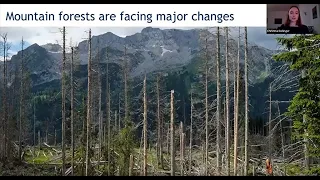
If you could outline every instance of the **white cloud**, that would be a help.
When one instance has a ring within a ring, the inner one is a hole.
[[[8,50],[8,56],[11,56],[17,54],[17,51],[12,50]]]
[[[9,50],[8,51],[7,58],[5,59],[10,60],[12,56],[17,54],[18,52],[17,51]],[[4,59],[1,55],[0,60],[1,61],[5,60]]]
[[[22,37],[23,37],[25,41],[29,42],[31,44],[36,43],[42,45],[49,43],[57,43],[62,44],[62,37],[61,28],[51,27],[53,28],[43,27],[22,28],[12,27],[0,27],[0,33],[7,33],[9,42],[16,43],[20,42]],[[123,37],[137,33],[142,31],[143,27],[135,28],[134,27],[130,28],[121,28],[109,27],[103,28],[99,27],[91,28],[92,36],[103,34],[109,32],[111,32],[121,37]],[[88,37],[88,32],[89,28],[79,27],[66,27],[66,44],[70,46],[70,37],[73,43],[78,43],[84,40]],[[180,28],[183,29],[192,29],[190,28]],[[164,27],[163,29],[169,29]]]

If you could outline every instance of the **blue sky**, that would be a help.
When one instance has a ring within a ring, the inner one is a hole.
[[[15,54],[19,51],[20,51],[22,47],[21,46],[21,42],[13,41],[9,43],[11,43],[11,48],[10,46],[11,53],[15,53]],[[24,42],[24,48],[26,48],[31,45],[29,42]]]
[[[10,48],[8,52],[9,57],[10,57],[17,54],[17,52],[21,50],[22,46],[21,48],[21,41],[9,41],[11,40],[7,41],[10,43]],[[32,44],[26,41],[24,41],[24,49],[31,45]],[[4,41],[0,41],[0,44],[4,43],[2,42]],[[0,59],[1,60],[4,58],[2,57]],[[0,54],[2,55],[3,53],[1,52]]]

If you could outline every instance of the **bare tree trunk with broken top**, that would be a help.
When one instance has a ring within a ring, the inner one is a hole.
[[[309,141],[308,136],[307,129],[304,129],[304,132],[306,136],[305,136],[303,140],[304,142],[303,147],[304,145],[304,165],[307,170],[311,169],[310,168],[310,162],[309,151],[308,147],[310,142]],[[303,114],[303,124],[307,123],[306,122],[307,115],[305,114]],[[305,78],[306,76],[306,70],[302,70],[302,74],[301,74],[302,76],[300,77]]]
[[[7,40],[7,34],[2,34],[4,35],[1,35],[3,43],[3,81],[2,100],[3,107],[2,108],[3,112],[2,119],[2,130],[3,134],[1,134],[1,148],[2,148],[0,152],[1,152],[1,160],[5,160],[7,156],[8,152],[7,151],[7,138],[8,134],[7,125],[8,118],[7,117],[8,112],[7,111],[7,60],[8,48],[9,46]]]
[[[281,145],[282,157],[284,161],[285,159],[285,148],[284,150],[285,142],[283,130],[283,126],[281,121],[280,123],[280,127],[281,131],[280,130],[281,136]],[[280,111],[279,102],[277,102],[278,115],[280,118],[281,113]]]
[[[170,135],[170,127],[171,123],[168,123],[167,127],[168,125],[167,130],[167,134],[166,138],[167,136],[166,141],[166,146],[167,144],[166,149],[167,152],[169,155],[170,149],[169,139],[171,138]]]
[[[88,176],[89,174],[89,164],[90,160],[89,157],[90,139],[90,131],[91,125],[90,127],[91,119],[91,82],[92,78],[91,77],[91,70],[92,72],[91,65],[91,28],[89,31],[89,35],[88,46],[89,44],[88,53],[89,53],[88,58],[88,83],[87,100],[87,125],[86,148],[86,164],[85,175]]]
[[[83,118],[82,123],[82,134],[83,138],[82,141],[83,141],[81,145],[82,145],[84,149],[81,154],[82,161],[81,162],[82,165],[81,170],[81,175],[83,176],[85,175],[85,171],[86,157],[86,142],[87,144],[86,139],[86,127],[87,119],[85,118]],[[84,111],[87,111],[87,104],[85,97],[84,95],[82,101],[84,107],[86,108]]]
[[[57,130],[55,128],[54,133],[54,146],[58,145],[57,144]]]
[[[61,129],[62,135],[62,176],[65,176],[65,144],[66,142],[65,137],[65,133],[66,115],[65,117],[66,109],[65,103],[66,99],[66,86],[65,88],[66,81],[65,68],[66,60],[65,37],[65,27],[63,27],[63,57],[62,74],[62,89],[61,87],[62,93],[62,131]]]
[[[216,54],[217,58],[217,65],[216,63],[217,69],[217,99],[216,124],[217,128],[216,126],[216,150],[217,168],[217,175],[220,175],[221,171],[221,153],[220,138],[221,132],[220,121],[221,101],[220,97],[221,93],[221,89],[220,74],[220,38],[219,27],[217,27],[217,44],[216,42],[217,47],[216,50],[217,50]]]
[[[22,158],[22,138],[23,140],[22,133],[22,125],[24,117],[24,83],[24,53],[23,55],[24,49],[24,41],[22,37],[21,46],[21,62],[20,71],[21,75],[20,90],[20,103],[19,124],[19,146],[18,153],[19,159],[21,162]]]
[[[144,106],[143,119],[143,130],[144,134],[143,132],[144,138],[144,160],[143,175],[146,176],[147,176],[147,132],[148,134],[147,129],[147,105],[146,88],[146,73],[145,75],[143,85],[144,86],[143,89],[144,98],[143,99]]]
[[[184,176],[185,172],[185,154],[186,140],[186,133],[183,133],[182,136],[182,159],[183,167],[182,176]]]
[[[272,83],[270,83],[269,86],[269,123],[268,128],[269,126],[268,135],[269,136],[268,139],[269,140],[268,147],[269,145],[268,150],[268,158],[271,166],[273,164],[272,161]]]
[[[71,92],[71,110],[70,110],[71,115],[70,119],[71,117],[71,151],[72,155],[71,160],[71,175],[74,176],[74,158],[75,152],[74,154],[75,149],[74,136],[74,88],[73,83],[74,85],[73,79],[73,75],[74,57],[74,49],[75,48],[71,47],[71,70],[70,74],[71,80],[70,84]]]
[[[159,73],[157,76],[157,124],[158,122],[157,127],[158,135],[157,148],[158,162],[160,165],[162,169],[163,167],[163,163],[162,144],[162,122],[160,116],[160,85],[159,78],[160,80]]]
[[[208,43],[206,38],[205,43],[205,63],[205,176],[208,176],[208,156],[209,138],[208,121],[209,117],[208,102],[208,78],[209,74],[208,61],[209,57],[208,56]]]
[[[110,176],[110,156],[111,158],[110,151],[111,147],[110,144],[111,140],[110,139],[110,125],[110,105],[110,90],[109,85],[110,87],[109,80],[109,57],[108,46],[106,49],[106,114],[107,138],[106,148],[107,154],[107,175]]]
[[[98,38],[98,50],[97,54],[98,62],[98,85],[99,91],[98,108],[98,125],[99,129],[98,134],[99,143],[98,156],[98,167],[99,167],[102,154],[102,137],[103,133],[102,118],[102,85],[101,76],[100,59],[100,52],[99,50],[100,42]]]
[[[192,91],[191,93],[191,98],[190,98],[191,100],[190,105],[191,103],[190,108],[191,110],[189,111],[191,112],[190,115],[190,138],[189,153],[189,174],[193,173],[192,172],[192,149],[193,143],[192,145],[193,137],[193,104]]]
[[[129,161],[130,165],[129,172],[129,176],[132,176],[133,175],[134,163],[134,158],[132,154],[130,154],[130,163]]]
[[[249,131],[248,127],[249,123],[248,110],[249,112],[248,91],[248,55],[248,50],[247,33],[247,27],[245,27],[245,153],[244,176],[247,176],[248,174],[248,139]]]
[[[225,34],[226,42],[226,51],[225,55],[226,59],[225,64],[226,72],[225,77],[226,75],[226,99],[225,103],[226,109],[226,130],[225,134],[226,132],[225,138],[226,136],[226,166],[227,176],[231,175],[230,174],[230,144],[229,136],[230,138],[229,131],[229,122],[230,124],[229,117],[229,100],[230,102],[229,93],[229,70],[228,53],[228,32],[229,34],[227,26],[225,30],[226,36]]]
[[[183,153],[184,149],[184,140],[183,135],[184,137],[184,130],[183,123],[184,122],[180,121],[180,172],[181,170],[180,175],[183,176],[184,176],[184,151]]]
[[[33,156],[35,156],[35,152],[36,140],[36,125],[35,127],[36,122],[35,107],[35,100],[33,103],[33,147],[34,145],[33,150]],[[56,129],[55,131],[55,138],[56,136]],[[56,145],[56,141],[55,139],[55,143]]]
[[[121,127],[121,108],[120,110],[121,106],[120,102],[121,104],[120,99],[120,95],[119,93],[119,97],[118,101],[119,99],[118,106],[118,114],[119,118],[118,116],[119,129],[119,133],[120,133]]]
[[[124,59],[125,57],[124,62],[124,92],[125,92],[124,96],[125,100],[124,104],[125,108],[125,121],[128,121],[129,115],[129,110],[128,93],[128,75],[129,71],[128,62],[126,58],[127,50],[126,46],[125,45],[124,54]]]
[[[108,164],[108,176],[112,175],[111,174],[110,166],[111,162],[110,163],[111,159],[111,99],[110,84],[108,84],[107,87],[107,93],[108,91],[107,97],[108,101],[107,106],[108,111],[107,109],[107,150],[108,162],[107,160]]]
[[[115,121],[114,126],[114,130],[115,134],[117,132],[119,132],[118,125],[118,117],[117,110],[115,110],[114,113],[114,117]]]
[[[38,144],[39,152],[41,149],[41,137],[40,130],[38,130]]]
[[[171,152],[171,176],[175,176],[175,150],[174,133],[174,90],[171,90],[171,98],[170,102],[171,106],[171,111],[170,115],[171,119],[170,126],[170,132],[171,138],[170,142]]]
[[[49,129],[49,119],[46,120],[46,125],[45,138],[45,142],[48,143]]]
[[[237,161],[238,155],[238,127],[239,109],[239,94],[240,76],[240,28],[239,26],[238,43],[238,54],[237,61],[234,65],[234,67],[237,66],[236,70],[234,70],[234,82],[235,86],[234,90],[235,96],[234,104],[235,102],[234,109],[235,107],[234,113],[235,111],[234,118],[234,176],[237,176],[237,167],[238,159]],[[236,76],[235,74],[236,71]]]

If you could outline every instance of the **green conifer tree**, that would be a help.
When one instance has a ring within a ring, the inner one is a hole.
[[[295,35],[294,37],[288,38],[277,38],[277,40],[281,45],[285,47],[287,51],[274,55],[274,59],[277,61],[283,61],[291,63],[291,69],[302,73],[299,84],[299,88],[297,93],[292,100],[286,114],[288,116],[293,119],[293,131],[294,129],[293,138],[303,139],[306,145],[306,149],[305,160],[313,157],[320,158],[320,35]],[[320,173],[320,168],[311,168],[310,173]],[[309,167],[309,159],[305,165],[308,170]]]

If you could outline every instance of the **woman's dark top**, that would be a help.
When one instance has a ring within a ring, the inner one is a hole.
[[[309,34],[309,30],[307,26],[303,25],[302,25],[299,27],[295,27],[285,26],[283,23],[281,26],[276,29],[281,30],[289,30],[288,34]]]

